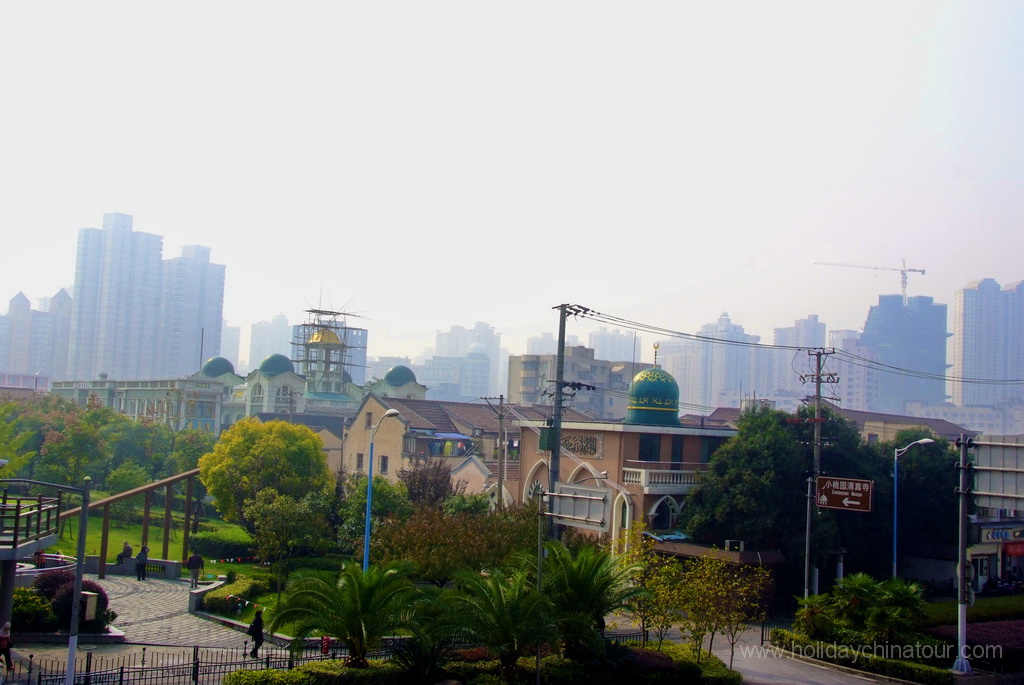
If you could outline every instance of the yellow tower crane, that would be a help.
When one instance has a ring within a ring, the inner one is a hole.
[[[819,265],[837,266],[881,270],[888,270],[899,271],[901,276],[901,289],[903,304],[907,305],[907,273],[916,273],[925,274],[925,269],[919,269],[907,268],[905,260],[901,260],[903,265],[902,267],[891,267],[841,263],[821,262],[815,262]]]

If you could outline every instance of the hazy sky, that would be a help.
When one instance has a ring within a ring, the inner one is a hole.
[[[880,2],[434,2],[409,2],[29,2],[0,4],[0,230],[0,302],[22,290],[33,302],[73,283],[77,228],[99,226],[106,211],[133,214],[136,230],[164,235],[165,259],[191,243],[210,246],[213,261],[227,265],[225,317],[244,325],[283,313],[296,324],[308,307],[336,308],[364,315],[372,355],[417,355],[449,326],[490,322],[512,352],[524,352],[526,337],[557,330],[556,306],[562,302],[689,333],[725,312],[767,343],[774,329],[816,312],[830,328],[860,328],[878,294],[899,292],[899,272],[820,266],[818,261],[926,269],[909,277],[909,293],[952,305],[953,293],[971,280],[992,276],[1003,284],[1024,279],[1020,248],[1024,193],[1024,2]],[[570,323],[568,332],[585,339],[588,325]]]

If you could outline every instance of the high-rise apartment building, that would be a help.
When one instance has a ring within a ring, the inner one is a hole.
[[[116,379],[156,378],[158,374],[160,317],[163,280],[161,236],[133,231],[131,215],[111,213],[103,215],[103,229],[85,228],[79,230],[72,313],[68,376],[76,380],[92,380],[102,373]]]
[[[838,380],[827,391],[823,389],[823,394],[844,409],[860,411],[868,411],[877,404],[879,373],[868,362],[873,360],[872,352],[862,344],[860,332],[852,330],[841,329],[829,331],[828,344],[830,348],[848,353],[827,357],[825,361],[827,371],[834,373]]]
[[[994,279],[986,278],[971,283],[955,293],[952,323],[952,378],[949,388],[953,403],[960,407],[979,406],[991,406],[1007,402],[1019,402],[1024,400],[1024,389],[1019,385],[987,383],[958,382],[954,379],[1008,380],[1024,378],[1024,321],[1024,282],[1019,281],[1002,287]]]
[[[70,336],[71,296],[63,289],[54,296],[41,300],[39,309],[32,309],[28,299],[23,293],[18,293],[9,303],[7,316],[0,316],[0,370],[17,374],[37,375],[48,380],[65,378],[67,370],[67,353]]]
[[[472,347],[478,343],[482,346],[488,361],[488,376],[486,394],[497,395],[502,391],[502,384],[504,361],[500,344],[500,336],[489,323],[477,322],[471,330],[455,324],[447,331],[436,331],[435,356],[443,358],[465,358]],[[473,348],[479,353],[479,346]]]
[[[766,355],[770,360],[768,372],[770,396],[781,395],[797,396],[808,394],[808,386],[800,379],[814,373],[814,359],[803,349],[783,349],[779,350],[767,350]],[[818,316],[811,314],[807,318],[795,321],[792,326],[774,329],[773,345],[783,347],[820,348],[824,346],[826,334],[825,324],[819,321]]]
[[[249,349],[247,362],[250,369],[256,369],[262,361],[273,354],[281,354],[290,359],[294,358],[293,349],[293,330],[284,314],[277,314],[270,322],[264,321],[251,324],[250,329]]]
[[[896,414],[906,414],[906,402],[920,402],[937,405],[945,401],[945,393],[947,326],[947,305],[936,304],[931,297],[920,296],[908,298],[905,305],[901,295],[880,295],[878,304],[870,308],[860,340],[877,364],[878,381],[877,396],[869,411]]]
[[[619,361],[636,361],[640,359],[643,339],[638,337],[634,331],[610,330],[602,327],[597,331],[588,334],[588,347],[594,349],[596,358]]]
[[[745,333],[741,325],[732,323],[727,313],[723,313],[716,322],[702,326],[698,333],[699,339],[678,341],[678,344],[662,344],[666,349],[659,349],[658,357],[666,371],[678,381],[680,391],[679,402],[682,409],[698,413],[712,410],[717,407],[739,407],[742,399],[748,397],[762,397],[766,395],[768,382],[766,350],[756,347],[761,337]]]
[[[220,355],[225,273],[225,266],[210,262],[210,247],[187,246],[182,248],[180,257],[163,261],[163,281],[160,316],[158,373],[163,377],[177,377],[196,374],[208,358]]]

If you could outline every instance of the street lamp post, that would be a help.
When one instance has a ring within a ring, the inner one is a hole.
[[[362,566],[364,573],[368,570],[370,555],[371,521],[373,486],[374,444],[375,433],[383,421],[388,418],[394,416],[399,416],[399,412],[392,408],[385,411],[381,418],[376,424],[372,426],[370,434],[369,457],[367,492],[367,497],[365,517],[363,560]]]
[[[892,577],[897,578],[897,542],[898,520],[898,465],[900,457],[915,445],[923,445],[935,443],[932,438],[924,438],[909,444],[902,448],[896,448],[894,452],[893,479],[893,531],[892,554]]]

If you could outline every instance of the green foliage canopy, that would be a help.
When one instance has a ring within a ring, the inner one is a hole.
[[[226,521],[239,523],[254,533],[253,523],[246,518],[244,508],[246,501],[254,499],[261,490],[268,488],[297,499],[310,492],[329,493],[333,486],[333,480],[328,470],[320,438],[308,427],[277,420],[263,423],[254,418],[247,418],[238,422],[222,434],[214,449],[199,459],[200,480],[214,499],[216,506]]]

